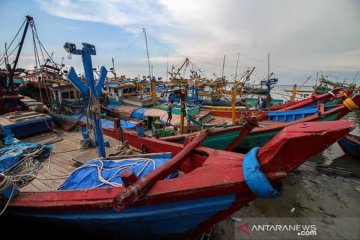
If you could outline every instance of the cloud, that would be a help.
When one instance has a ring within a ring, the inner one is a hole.
[[[226,54],[225,74],[233,74],[238,51],[240,54],[240,66],[244,68],[256,65],[258,76],[267,73],[267,53],[271,52],[271,69],[286,81],[303,80],[305,75],[319,71],[336,71],[343,72],[360,70],[360,29],[357,25],[360,21],[360,1],[332,1],[330,5],[328,0],[306,1],[302,0],[288,1],[266,1],[256,0],[248,1],[226,0],[217,1],[199,0],[153,0],[149,1],[131,0],[105,0],[101,1],[89,0],[38,0],[40,7],[51,15],[81,21],[98,22],[118,26],[131,33],[139,33],[140,27],[147,27],[150,37],[158,40],[165,49],[157,55],[150,55],[154,64],[165,64],[166,54],[170,55],[169,60],[171,64],[177,63],[180,57],[188,56],[205,71],[219,73],[222,65],[222,56]]]
[[[123,0],[106,0],[102,1],[92,0],[64,0],[60,1],[56,0],[37,0],[41,8],[48,13],[52,15],[64,18],[83,21],[99,22],[114,25],[121,26],[131,31],[134,26],[141,25],[148,22],[159,24],[165,19],[162,15],[158,16],[154,13],[161,7],[155,1]]]

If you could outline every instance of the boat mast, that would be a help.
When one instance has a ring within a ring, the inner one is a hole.
[[[147,38],[146,29],[144,28],[143,27],[144,38],[145,36],[146,49],[148,62],[149,76],[151,78],[150,62],[149,57],[148,45]]]
[[[16,56],[13,67],[10,73],[9,78],[9,87],[13,87],[13,76],[14,76],[17,65],[19,58],[23,45],[29,25],[33,20],[33,18],[32,17],[27,15],[26,18],[26,23],[24,31],[19,45],[19,49]]]
[[[268,53],[268,81],[270,78],[270,53]]]
[[[226,55],[224,55],[223,61],[222,74],[222,80],[224,77],[224,73],[225,59]]]
[[[166,82],[168,82],[168,72],[169,74],[168,67],[168,54],[167,57],[167,65],[166,78]]]
[[[239,58],[239,54],[238,52],[237,59],[236,68],[235,75],[234,79],[236,80],[237,76],[238,66]]]

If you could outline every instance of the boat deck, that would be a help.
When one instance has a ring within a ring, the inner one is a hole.
[[[25,122],[30,120],[39,119],[50,118],[49,116],[45,114],[39,113],[32,111],[29,111],[25,112],[14,112],[5,114],[0,117],[0,124],[3,128],[4,127],[11,125],[15,125],[19,123]]]
[[[78,167],[77,163],[85,162],[85,161],[97,158],[97,152],[96,148],[89,148],[83,151],[80,150],[81,133],[77,131],[71,132],[65,132],[58,129],[58,133],[53,132],[44,134],[31,138],[26,139],[27,141],[39,143],[54,143],[54,146],[49,157],[43,162],[43,166],[38,173],[36,178],[34,179],[28,184],[19,190],[25,192],[39,192],[55,190],[63,183],[72,171]],[[110,148],[106,148],[106,154],[117,152],[117,146],[122,142],[106,137],[104,138],[110,142]]]

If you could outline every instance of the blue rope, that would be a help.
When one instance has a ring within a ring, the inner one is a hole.
[[[277,197],[281,195],[281,186],[279,189],[275,189],[271,184],[262,170],[258,160],[256,156],[260,148],[256,147],[251,150],[246,154],[244,158],[242,168],[243,166],[243,173],[245,181],[249,188],[257,197],[264,198],[272,198]]]

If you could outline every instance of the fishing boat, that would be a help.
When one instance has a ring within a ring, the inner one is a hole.
[[[46,131],[51,130],[53,126],[51,119],[48,115],[37,113],[33,111],[29,111],[28,105],[22,101],[24,97],[17,92],[17,87],[13,80],[16,72],[18,62],[27,32],[29,26],[32,28],[33,34],[37,34],[35,31],[33,18],[29,16],[26,16],[26,20],[17,33],[24,27],[21,39],[14,62],[12,66],[7,62],[8,56],[5,57],[5,62],[7,65],[7,72],[0,73],[0,133],[2,136],[5,143],[10,144],[16,139],[13,138],[22,138]]]
[[[297,101],[293,103],[287,103],[276,105],[272,105],[270,109],[276,111],[274,110],[279,110],[283,111],[296,109],[310,107],[316,107],[318,103],[325,103],[336,97],[339,92],[340,92],[340,88],[336,88],[329,92],[319,95],[313,95],[309,98]],[[342,97],[342,95],[341,95],[337,97]]]
[[[106,184],[101,188],[83,188],[77,189],[43,190],[27,187],[27,191],[20,189],[18,195],[12,198],[6,210],[5,218],[35,221],[39,224],[45,221],[47,225],[68,227],[72,229],[80,229],[89,234],[103,235],[111,235],[124,239],[161,239],[194,237],[209,229],[212,225],[224,219],[257,197],[269,198],[279,196],[281,179],[311,156],[320,152],[351,130],[355,126],[351,121],[341,120],[333,122],[297,124],[286,128],[271,141],[260,149],[256,147],[246,155],[200,147],[195,148],[194,151],[188,151],[190,147],[196,146],[202,138],[197,137],[185,145],[145,137],[140,140],[135,136],[126,138],[131,145],[145,149],[149,153],[159,153],[154,155],[133,156],[153,160],[159,158],[166,159],[165,163],[134,183],[127,185],[126,171],[122,175],[122,184],[114,186]],[[46,189],[59,187],[58,181],[40,180],[45,176],[41,174],[33,186],[42,186]],[[77,170],[72,167],[61,167],[62,172],[71,176],[72,171],[76,172],[86,168],[86,163]],[[127,196],[133,194],[134,189],[139,189],[137,198],[129,203]],[[104,165],[122,161],[113,157],[102,161]],[[60,166],[64,161],[58,157],[52,159],[54,165]],[[173,171],[178,173],[177,177],[163,179]],[[68,186],[68,182],[72,181],[77,185],[76,178],[69,178],[62,186]],[[161,176],[157,181],[150,182],[152,176]],[[174,164],[174,159],[184,159]],[[297,151],[299,144],[304,151]],[[146,186],[147,191],[143,191],[143,182]],[[89,163],[94,164],[100,160],[94,160]],[[42,173],[49,177],[46,170]],[[105,176],[106,166],[103,171]],[[114,180],[113,184],[119,183]]]
[[[344,152],[348,155],[355,158],[360,158],[360,136],[357,136],[352,134],[348,134],[348,135],[342,138],[338,141],[338,143]]]
[[[3,138],[5,143],[10,144],[14,141],[14,138],[19,138],[19,139],[27,137],[38,134],[44,132],[52,130],[53,124],[51,117],[49,115],[36,112],[32,111],[24,111],[22,112],[13,112],[1,115],[0,118],[0,133]]]
[[[322,151],[334,142],[354,129],[354,123],[348,120],[320,123],[303,123],[287,127],[271,141],[261,148],[255,148],[245,155],[237,153],[206,148],[197,146],[208,137],[208,131],[203,131],[187,138],[183,144],[172,143],[157,139],[145,137],[128,132],[126,139],[131,146],[148,152],[144,155],[112,157],[106,157],[104,141],[95,107],[89,107],[94,129],[99,157],[103,158],[86,162],[77,169],[64,164],[68,160],[60,157],[52,159],[63,173],[69,177],[59,186],[57,181],[49,181],[43,176],[38,177],[33,188],[16,189],[10,176],[0,175],[2,198],[5,202],[7,219],[26,220],[39,223],[44,222],[53,226],[63,226],[72,229],[80,228],[90,234],[101,235],[105,233],[123,239],[182,239],[197,236],[208,229],[214,224],[224,219],[257,197],[268,198],[281,196],[281,180],[290,172],[312,156]],[[87,81],[87,87],[78,79],[74,69],[70,70],[70,79],[80,91],[89,97],[97,98],[107,72],[103,67],[97,85],[89,73],[92,68],[90,54],[95,55],[95,46],[83,44],[83,50],[77,50],[75,45],[66,44],[67,50],[72,53],[82,55]],[[38,152],[39,146],[30,145],[27,149]],[[49,176],[50,170],[37,172]],[[43,185],[43,192],[35,187]],[[299,144],[304,151],[297,151]],[[34,153],[29,151],[26,157]],[[90,175],[95,177],[88,181]]]
[[[130,83],[127,84],[115,82],[106,82],[103,91],[103,93],[106,97],[110,103],[125,104],[125,105],[145,107],[149,107],[153,105],[153,101],[151,97],[147,94],[142,95],[144,94],[139,93],[137,85]]]
[[[21,101],[23,97],[22,95],[18,94],[16,87],[14,83],[14,78],[16,74],[17,65],[24,42],[29,25],[33,22],[33,18],[29,16],[26,16],[26,19],[19,31],[19,33],[21,29],[24,25],[24,29],[22,35],[22,36],[13,65],[11,65],[8,61],[9,56],[6,56],[7,50],[2,57],[6,65],[6,71],[0,73],[0,114],[2,114],[17,111],[22,111],[27,109]],[[8,48],[12,47],[10,45]]]
[[[266,144],[272,138],[284,128],[299,123],[318,121],[331,121],[340,119],[350,112],[357,110],[360,103],[360,95],[356,95],[351,98],[346,99],[343,104],[332,107],[320,107],[320,109],[310,109],[314,112],[307,113],[302,110],[292,111],[287,114],[285,112],[280,115],[275,115],[271,116],[272,120],[267,120],[259,121],[257,126],[253,123],[253,129],[236,147],[232,146],[241,133],[245,129],[243,125],[232,126],[231,124],[222,126],[218,125],[215,129],[212,130],[207,139],[199,145],[203,146],[223,150],[231,148],[237,151],[246,152],[255,147],[260,147]],[[185,139],[193,133],[189,133],[185,134],[178,134],[178,135],[162,137],[161,139],[167,141],[177,143],[184,143]],[[104,134],[119,140],[120,136],[118,129],[112,128],[102,127]],[[128,130],[123,132],[127,134]]]
[[[266,119],[271,121],[280,122],[292,122],[301,119],[311,116],[315,114],[319,114],[321,110],[317,107],[313,107],[309,108],[302,108],[293,110],[281,111],[269,111],[267,114]],[[323,104],[324,107],[323,112],[326,112],[334,108],[334,106],[329,107],[325,107]]]
[[[356,106],[360,105],[360,95],[357,95],[352,98],[351,102],[355,104],[350,106],[344,104],[329,109],[323,108],[327,111],[321,111],[304,118],[293,121],[283,122],[267,120],[261,121],[259,122],[259,126],[256,127],[239,143],[238,148],[239,151],[247,151],[254,147],[259,147],[264,145],[282,129],[288,126],[299,123],[315,121],[330,121],[340,119],[350,112],[357,109]],[[202,144],[202,146],[225,150],[230,143],[238,136],[241,129],[235,129],[234,127],[232,132],[229,127],[227,130],[219,128],[218,132],[205,140]],[[182,143],[188,134],[179,135],[162,138],[164,140],[173,142]],[[281,116],[286,120],[295,119],[300,115],[294,114],[296,115],[289,115]],[[105,131],[105,134],[111,135],[111,131]]]

